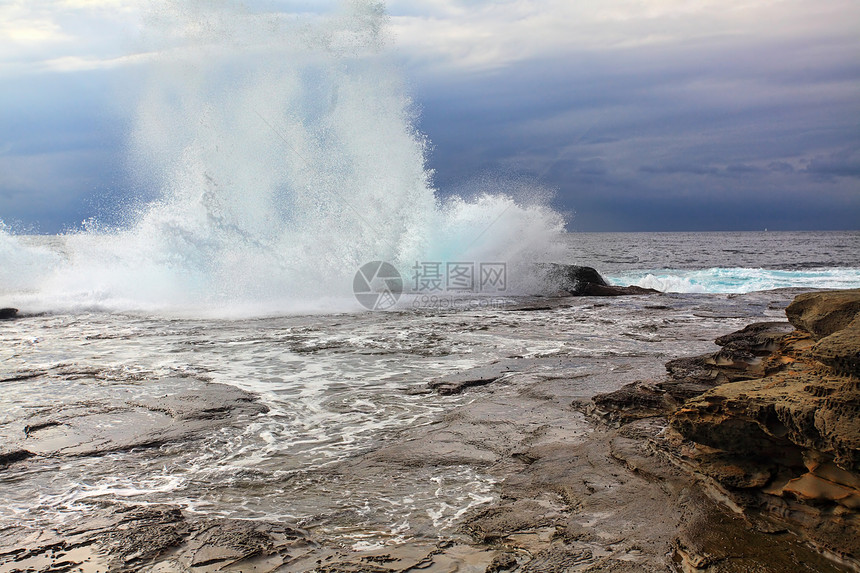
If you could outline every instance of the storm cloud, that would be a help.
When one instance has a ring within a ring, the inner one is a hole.
[[[441,194],[464,192],[508,178],[555,190],[557,207],[570,214],[570,230],[636,230],[857,229],[860,222],[860,78],[860,4],[849,1],[750,2],[746,3],[612,0],[607,2],[432,0],[413,2],[391,0],[388,55],[403,73],[416,106],[418,127],[432,143],[427,161]],[[146,184],[125,162],[128,126],[141,64],[149,56],[139,40],[144,13],[132,1],[68,2],[13,2],[0,7],[0,82],[0,220],[49,232],[74,227],[90,216],[104,216],[130,196],[147,196]],[[330,10],[337,2],[272,2],[247,2],[248,8],[262,13]]]

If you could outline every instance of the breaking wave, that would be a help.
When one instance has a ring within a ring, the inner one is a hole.
[[[156,198],[122,214],[123,225],[107,229],[92,221],[85,229],[36,246],[0,230],[0,254],[5,272],[15,275],[0,292],[33,308],[258,313],[355,309],[351,288],[356,269],[370,260],[390,261],[406,276],[416,261],[505,262],[513,278],[517,268],[535,260],[551,260],[565,219],[546,204],[544,191],[525,187],[515,196],[495,193],[490,188],[472,200],[439,197],[425,163],[429,143],[414,127],[414,107],[385,51],[387,18],[381,4],[371,1],[352,2],[336,13],[283,15],[250,11],[227,3],[162,2],[151,12],[144,35],[148,51],[156,55],[148,68],[149,80],[137,102],[128,160],[142,187],[156,189]]]

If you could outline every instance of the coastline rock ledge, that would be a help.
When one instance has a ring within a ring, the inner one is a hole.
[[[723,349],[713,354],[668,362],[669,377],[659,384],[640,382],[594,398],[594,410],[618,423],[654,416],[666,416],[670,424],[661,442],[654,444],[681,466],[695,473],[713,496],[744,516],[755,530],[767,532],[790,531],[851,571],[860,571],[860,370],[860,289],[799,294],[785,310],[790,323],[759,323],[716,340]],[[711,570],[690,566],[689,570]]]

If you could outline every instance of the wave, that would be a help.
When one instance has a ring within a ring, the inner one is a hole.
[[[837,289],[860,288],[860,268],[845,267],[835,268],[830,267],[798,270],[789,270],[754,268],[714,268],[695,270],[685,270],[671,269],[634,271],[606,276],[607,280],[614,284],[627,285],[635,285],[665,292],[682,293],[743,293],[784,288]]]
[[[429,143],[414,127],[415,112],[397,71],[385,56],[386,15],[377,1],[355,1],[333,14],[280,16],[250,12],[229,3],[160,2],[145,33],[158,57],[150,64],[148,85],[139,95],[128,145],[129,160],[141,188],[155,187],[157,199],[121,214],[122,226],[107,229],[92,221],[86,230],[59,237],[49,245],[32,245],[0,229],[0,267],[6,275],[0,289],[6,303],[53,309],[160,310],[231,314],[358,309],[352,294],[353,277],[362,264],[377,260],[390,262],[406,277],[416,261],[506,262],[512,277],[517,266],[552,258],[559,247],[553,239],[564,232],[565,219],[547,205],[545,191],[525,185],[515,193],[497,194],[489,187],[472,199],[438,197],[425,163]]]

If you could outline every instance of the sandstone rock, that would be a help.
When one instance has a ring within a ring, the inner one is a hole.
[[[791,304],[785,309],[789,322],[799,330],[811,333],[816,340],[823,338],[847,327],[854,319],[860,310],[860,289],[806,293],[797,296]]]
[[[857,566],[860,555],[860,382],[856,377],[860,360],[860,290],[804,294],[797,297],[785,312],[797,331],[786,335],[782,326],[756,325],[719,339],[724,349],[710,360],[705,356],[682,363],[676,371],[706,381],[717,378],[730,379],[689,400],[669,416],[671,427],[686,443],[683,454],[698,471],[714,479],[734,502],[752,512],[762,511],[788,524],[793,531]]]
[[[806,473],[797,478],[791,480],[782,488],[782,492],[792,494],[802,499],[816,501],[835,502],[851,509],[860,509],[860,491],[825,479],[812,473]]]
[[[709,478],[708,487],[715,497],[744,512],[751,523],[765,524],[761,531],[789,531],[844,560],[849,568],[860,569],[860,380],[860,290],[808,293],[797,297],[786,310],[790,322],[756,323],[715,340],[723,348],[712,354],[673,360],[666,364],[668,376],[664,380],[631,383],[612,393],[594,396],[592,409],[607,418],[628,425],[637,419],[667,415],[670,425],[660,449],[681,465]],[[722,553],[723,541],[707,546],[682,533],[676,553],[677,561],[689,570],[718,571],[732,555]]]
[[[792,368],[787,375],[721,385],[688,402],[671,416],[672,426],[686,439],[751,459],[776,458],[799,467],[804,449],[810,449],[830,455],[841,468],[855,472],[860,471],[860,421],[851,410],[860,402],[860,389],[837,378],[824,379]],[[846,412],[845,404],[853,406]]]
[[[812,349],[812,354],[816,359],[832,368],[839,374],[850,376],[860,376],[860,314],[843,329],[821,339]]]
[[[792,331],[792,326],[787,322],[767,322],[751,324],[739,331],[718,338],[715,342],[723,348],[715,353],[692,357],[679,358],[666,363],[668,379],[657,382],[637,382],[629,384],[611,393],[597,395],[592,399],[597,413],[606,418],[625,421],[655,416],[667,415],[686,401],[700,395],[716,386],[730,382],[755,379],[765,375],[770,363],[763,359],[775,349],[786,334]]]

